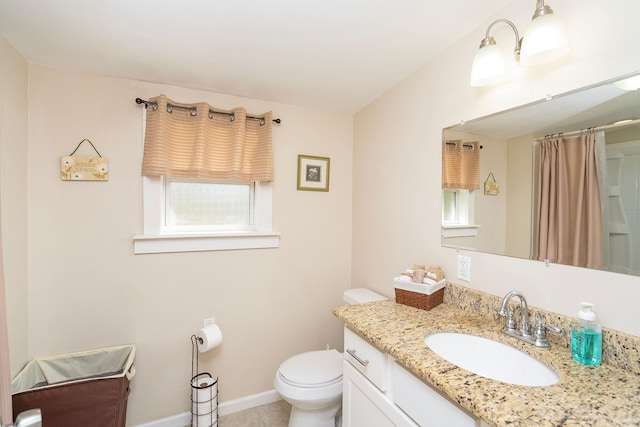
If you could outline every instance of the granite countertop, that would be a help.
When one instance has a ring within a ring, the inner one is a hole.
[[[400,363],[426,382],[443,393],[473,415],[496,427],[507,426],[640,426],[640,375],[605,362],[598,367],[586,367],[573,360],[568,348],[551,344],[551,349],[540,349],[499,332],[503,324],[491,318],[467,311],[446,302],[429,311],[420,310],[390,301],[379,301],[369,303],[339,307],[333,310],[334,315],[341,319],[347,327],[395,358]],[[440,357],[425,345],[423,336],[438,332],[463,332],[485,337],[511,345],[536,358],[560,374],[560,381],[552,386],[538,387],[517,386],[485,378],[459,368]]]

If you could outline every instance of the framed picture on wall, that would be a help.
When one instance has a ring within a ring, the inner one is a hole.
[[[297,189],[304,191],[321,191],[325,192],[329,191],[330,163],[330,158],[305,155],[298,155],[298,170]]]

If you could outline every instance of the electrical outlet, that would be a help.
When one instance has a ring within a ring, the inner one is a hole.
[[[470,279],[471,265],[471,261],[470,257],[462,255],[458,255],[457,270],[457,278],[463,280],[468,281],[472,280]]]
[[[205,318],[203,322],[204,327],[207,327],[215,324],[215,318]]]

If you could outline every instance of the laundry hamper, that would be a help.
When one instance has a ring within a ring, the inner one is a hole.
[[[106,427],[124,427],[126,422],[126,413],[130,379],[136,374],[133,364],[135,354],[135,345],[125,345],[31,360],[16,376],[11,383],[14,416],[28,409],[41,408],[43,427],[73,427],[77,426]]]

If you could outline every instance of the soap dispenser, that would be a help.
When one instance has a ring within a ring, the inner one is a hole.
[[[573,324],[571,336],[571,345],[572,357],[579,362],[588,366],[594,366],[599,365],[602,361],[602,335],[601,326],[596,319],[596,314],[593,310],[593,304],[586,302],[581,302],[581,308],[578,313],[578,321]]]

